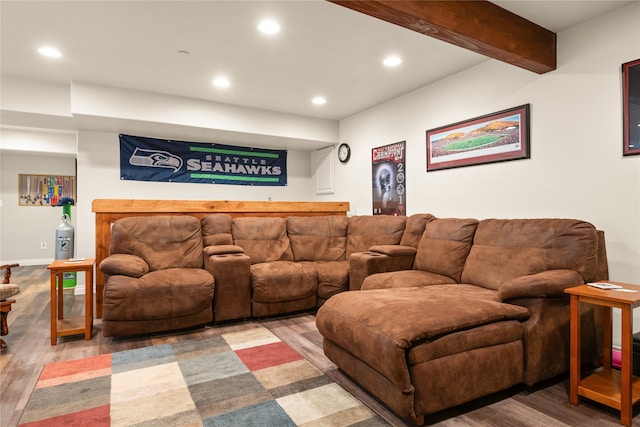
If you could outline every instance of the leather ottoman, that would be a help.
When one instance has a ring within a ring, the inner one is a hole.
[[[346,292],[332,297],[319,309],[316,318],[318,329],[324,338],[323,345],[326,356],[356,382],[386,404],[400,416],[409,418],[418,424],[424,423],[424,415],[450,407],[505,389],[522,382],[523,369],[522,321],[530,315],[527,308],[486,299],[474,299],[452,292],[438,291],[437,287],[417,287]]]

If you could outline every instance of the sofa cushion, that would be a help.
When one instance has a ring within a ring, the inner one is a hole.
[[[347,258],[353,253],[367,251],[371,246],[378,245],[396,245],[400,243],[404,232],[407,217],[399,216],[375,215],[377,216],[354,216],[349,218],[348,225],[347,250]]]
[[[186,216],[152,216],[128,217],[117,220],[112,224],[110,244],[110,254],[129,254],[136,255],[143,259],[149,266],[150,271],[162,270],[169,268],[203,268],[203,249],[201,227],[200,222],[196,217]]]
[[[244,253],[250,257],[252,264],[262,263],[272,261],[292,261],[293,257],[288,236],[287,237],[286,220],[282,218],[257,217],[241,217],[232,219],[232,232],[234,244],[244,248]]]
[[[253,264],[251,267],[251,280],[253,292],[253,301],[263,303],[273,303],[298,300],[316,295],[317,287],[317,275],[316,270],[312,266],[308,264],[289,261],[275,261],[263,263]]]
[[[201,219],[203,240],[203,246],[224,245],[233,245],[232,230],[232,217],[226,214],[211,214],[205,216]]]
[[[104,304],[103,319],[125,321],[167,319],[195,314],[211,306],[214,290],[214,277],[204,269],[182,268],[171,268],[151,272],[138,279],[119,275],[111,276],[105,285],[104,292]]]
[[[474,219],[466,219],[449,218],[445,219],[433,219],[427,225],[418,246],[418,250],[414,263],[414,268],[447,276],[459,283],[466,258],[471,248],[478,221]]]
[[[308,262],[302,262],[303,264],[307,264],[313,268],[317,273],[318,280],[317,291],[317,296],[322,299],[327,299],[338,293],[348,290],[349,268],[349,262],[345,260],[346,261]]]
[[[597,271],[598,239],[596,229],[590,224],[584,221],[569,219],[487,219],[480,222],[475,233],[474,242],[463,270],[461,282],[470,283],[497,290],[504,282],[522,276],[535,274],[548,270],[573,270],[581,274],[585,282],[592,281]]]
[[[410,246],[417,248],[426,226],[429,221],[435,219],[435,216],[428,214],[415,214],[410,216],[406,220],[406,226],[401,240],[400,245],[405,246]]]
[[[293,254],[295,261],[334,261],[345,260],[346,248],[348,218],[345,216],[320,216],[316,217],[289,217],[286,219],[288,236],[290,240]]]
[[[401,270],[403,271],[386,272],[373,274],[365,278],[361,288],[362,290],[379,289],[403,287],[411,287],[446,284],[455,283],[455,281],[449,277],[435,273],[418,270]]]

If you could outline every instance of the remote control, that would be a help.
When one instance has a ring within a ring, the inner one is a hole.
[[[623,287],[615,284],[598,282],[596,283],[588,283],[588,285],[599,289],[609,290],[614,289],[620,289]]]

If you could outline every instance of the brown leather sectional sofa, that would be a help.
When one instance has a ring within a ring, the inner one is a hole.
[[[436,218],[428,213],[404,217],[381,216],[231,217],[225,214],[207,214],[200,219],[189,216],[137,216],[117,220],[112,226],[109,256],[99,265],[105,276],[103,316],[103,335],[128,335],[175,329],[206,323],[282,314],[317,308],[317,326],[324,338],[324,353],[352,379],[400,415],[421,424],[429,414],[520,384],[532,385],[568,371],[569,299],[562,291],[567,287],[608,278],[604,235],[587,222],[569,219],[488,219]],[[595,362],[601,353],[599,312],[589,305],[582,306],[582,362]]]
[[[351,288],[360,290],[339,294],[327,301],[317,312],[316,323],[324,339],[324,353],[350,377],[400,415],[422,424],[426,415],[520,384],[532,385],[567,371],[569,367],[569,297],[563,293],[565,288],[608,278],[604,235],[587,222],[568,219],[514,219],[510,220],[432,219],[428,223],[416,250],[397,246],[376,247],[351,256]],[[601,353],[597,330],[602,321],[593,307],[586,305],[582,309],[583,362],[595,362]]]
[[[415,248],[426,224],[434,216],[420,213],[409,217],[374,216],[254,217],[232,217],[226,214],[210,214],[198,219],[189,215],[169,216],[134,216],[116,220],[111,227],[109,256],[100,263],[100,269],[105,276],[102,327],[104,336],[133,335],[195,326],[209,322],[268,316],[318,308],[332,295],[349,289],[349,255],[364,251],[375,245],[399,245]]]

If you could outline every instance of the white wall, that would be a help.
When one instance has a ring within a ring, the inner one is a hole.
[[[303,141],[307,144],[315,143],[322,146],[328,142],[336,142],[338,126],[336,121],[294,115],[258,109],[237,106],[162,94],[157,94],[141,91],[74,82],[71,87],[71,113],[75,118],[108,120],[131,121],[138,123],[153,123],[156,131],[160,124],[188,128],[198,129],[198,138],[208,137],[207,142],[217,142],[222,143],[221,138],[244,138],[247,145],[255,146],[258,140],[281,144],[285,141]],[[145,132],[144,136],[155,136]],[[191,141],[186,136],[184,140]]]
[[[550,73],[538,75],[492,60],[341,121],[340,140],[352,146],[352,160],[346,165],[336,165],[337,192],[332,198],[350,200],[353,211],[359,214],[371,213],[371,148],[403,140],[407,140],[407,213],[429,212],[441,217],[568,217],[588,220],[606,233],[611,280],[640,283],[640,156],[622,158],[622,141],[621,63],[640,58],[640,2],[558,34],[558,69]],[[528,103],[531,105],[531,159],[445,170],[426,172],[426,130]]]
[[[34,206],[18,206],[18,174],[65,175],[71,176],[75,175],[75,158],[50,155],[3,152],[0,158],[0,198],[2,202],[0,213],[0,264],[19,262],[23,265],[42,265],[50,263],[55,257],[55,237],[56,227],[61,223],[62,207]],[[75,227],[76,221],[76,208],[72,208],[72,220]],[[46,249],[40,249],[43,241],[46,245]]]
[[[48,264],[55,256],[55,228],[59,225],[62,212],[61,208],[18,206],[18,174],[67,175],[76,175],[76,154],[69,155],[69,144],[73,145],[73,153],[77,153],[77,203],[72,209],[72,222],[75,229],[75,254],[78,258],[95,256],[95,217],[91,209],[91,202],[97,198],[182,200],[241,200],[304,201],[313,200],[315,188],[310,167],[310,151],[287,150],[287,186],[281,187],[145,182],[120,180],[119,139],[117,133],[86,131],[67,133],[52,130],[2,129],[0,165],[0,264],[17,262],[26,265]],[[41,242],[46,242],[47,248],[41,249]],[[247,146],[251,146],[251,141],[247,141]]]
[[[314,191],[310,168],[310,151],[336,143],[338,138],[338,121],[327,120],[189,99],[173,96],[80,83],[69,85],[54,85],[13,76],[2,76],[3,89],[0,93],[2,109],[2,125],[0,129],[0,153],[14,155],[20,153],[22,157],[12,157],[10,167],[3,167],[3,186],[0,198],[11,199],[18,173],[55,173],[50,169],[33,170],[32,160],[26,153],[41,153],[35,156],[69,156],[72,160],[77,157],[77,203],[72,222],[76,228],[75,256],[88,257],[95,254],[95,219],[90,206],[95,198],[242,200],[306,201],[313,200]],[[199,142],[212,142],[288,150],[287,187],[257,187],[233,185],[218,185],[121,181],[119,173],[119,141],[117,132],[153,137]],[[25,207],[0,208],[2,247],[12,249],[0,253],[0,261],[27,264],[47,264],[49,260],[32,250],[40,247],[43,232],[33,230],[28,239],[18,238],[20,234],[13,224],[23,222]],[[56,161],[42,161],[48,167]],[[47,101],[40,102],[43,95]]]
[[[350,200],[352,212],[359,214],[372,213],[370,152],[372,148],[403,140],[407,140],[407,213],[428,212],[440,217],[569,217],[587,220],[605,232],[611,280],[640,284],[640,156],[622,157],[622,102],[621,64],[640,58],[640,4],[636,3],[558,34],[558,69],[543,75],[537,75],[491,60],[465,71],[356,115],[341,122],[339,139],[352,145],[352,159],[348,165],[336,165],[336,193],[332,198]],[[531,159],[429,172],[426,172],[426,130],[527,103],[531,105]],[[620,343],[620,312],[614,309],[614,346]],[[640,310],[634,311],[634,331],[640,331]]]
[[[58,157],[64,156],[75,160],[77,153],[77,132],[46,129],[40,129],[16,127],[2,127],[0,130],[0,146],[3,152],[45,154]]]
[[[118,134],[102,132],[80,131],[78,135],[78,198],[88,202],[77,205],[76,256],[95,256],[95,215],[91,212],[91,200],[104,198],[125,199],[194,200],[223,200],[304,201],[313,200],[310,165],[310,155],[309,151],[287,150],[287,187],[270,187],[210,184],[165,183],[120,180],[119,145]],[[246,145],[252,146],[249,140]]]

